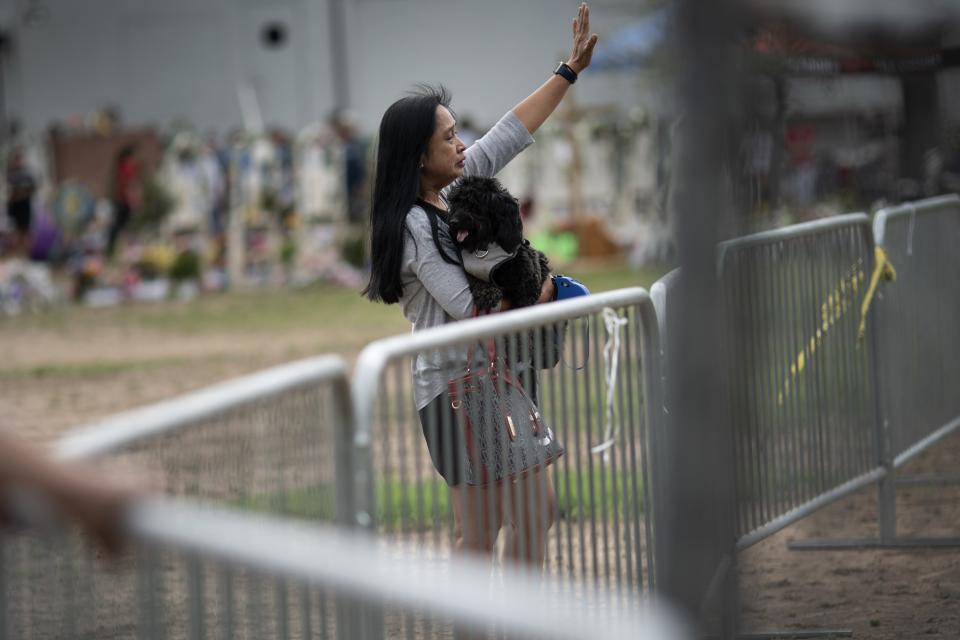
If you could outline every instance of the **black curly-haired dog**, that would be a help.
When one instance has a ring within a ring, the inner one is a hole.
[[[480,310],[494,309],[505,296],[513,308],[534,305],[539,298],[543,284],[550,271],[548,259],[543,253],[532,248],[524,238],[518,202],[495,178],[469,176],[461,179],[448,196],[448,224],[451,236],[460,248],[462,254],[486,251],[491,243],[495,243],[513,257],[499,264],[490,274],[490,283],[468,274],[467,277],[475,302]]]

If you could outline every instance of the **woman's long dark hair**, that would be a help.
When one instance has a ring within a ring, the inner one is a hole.
[[[396,303],[402,294],[401,270],[406,216],[418,197],[422,157],[435,130],[437,106],[443,106],[449,109],[450,95],[444,87],[419,86],[418,91],[395,102],[385,111],[380,124],[374,187],[371,210],[371,275],[363,294],[373,301]]]

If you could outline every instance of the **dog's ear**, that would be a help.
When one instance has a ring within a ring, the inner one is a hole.
[[[506,251],[512,253],[519,247],[522,241],[522,223],[519,212],[518,202],[507,193],[494,195],[491,211],[496,222],[495,236],[497,243]]]

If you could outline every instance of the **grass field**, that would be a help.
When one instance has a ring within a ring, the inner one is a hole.
[[[612,517],[614,509],[620,517],[632,516],[635,509],[641,513],[644,508],[642,502],[643,489],[639,478],[637,489],[639,498],[635,502],[632,493],[634,479],[621,472],[595,470],[584,477],[572,472],[553,469],[552,474],[557,493],[557,505],[561,517],[573,522],[584,519]],[[375,486],[376,522],[386,531],[421,531],[430,530],[451,519],[451,506],[446,485],[439,477],[419,482],[405,482],[397,479],[387,480],[380,478]],[[335,518],[335,488],[331,485],[319,485],[313,487],[274,494],[260,494],[247,496],[230,502],[235,506],[253,511],[329,521]]]
[[[206,337],[231,336],[273,336],[275,344],[281,347],[290,336],[311,332],[315,346],[306,351],[352,353],[373,339],[407,331],[409,327],[398,306],[369,303],[355,291],[326,285],[316,285],[298,290],[259,290],[211,295],[189,303],[171,301],[157,304],[133,304],[106,309],[65,306],[46,312],[0,320],[0,342],[27,340],[49,340],[55,337],[97,341],[99,335],[118,334],[135,340],[138,334],[179,338],[188,341]],[[58,359],[53,352],[24,366],[10,358],[0,363],[0,379],[95,375],[182,365],[195,357],[176,348],[176,352],[140,357],[133,353],[119,358],[111,350],[80,359]],[[635,270],[622,266],[586,266],[570,270],[595,292],[630,286],[649,287],[665,270],[660,268]],[[289,350],[291,358],[303,355],[304,348],[296,340]]]
[[[102,310],[66,305],[40,313],[0,319],[0,401],[5,407],[4,424],[29,438],[48,442],[69,428],[103,416],[162,399],[283,362],[326,353],[341,354],[350,364],[366,343],[379,338],[408,332],[411,328],[397,305],[373,304],[354,291],[322,284],[300,289],[254,290],[209,295],[191,302],[170,301],[153,304],[130,304]],[[581,279],[595,292],[630,286],[650,286],[666,269],[654,268],[639,270],[609,265],[575,265],[564,271]]]

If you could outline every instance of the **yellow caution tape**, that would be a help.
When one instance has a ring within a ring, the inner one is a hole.
[[[820,325],[816,332],[795,356],[786,370],[782,387],[777,396],[778,405],[782,406],[790,391],[791,379],[797,378],[813,360],[813,357],[831,329],[853,306],[851,298],[857,294],[866,278],[862,259],[851,267],[821,305],[820,314]],[[875,247],[875,264],[871,279],[860,308],[861,316],[858,332],[858,339],[862,339],[865,334],[867,315],[880,280],[895,281],[896,273],[883,248]]]
[[[858,331],[858,339],[862,340],[866,331],[866,319],[878,284],[881,278],[886,282],[896,281],[896,272],[887,255],[883,248],[879,247],[875,247],[875,264],[869,287],[861,306],[861,316]]]

